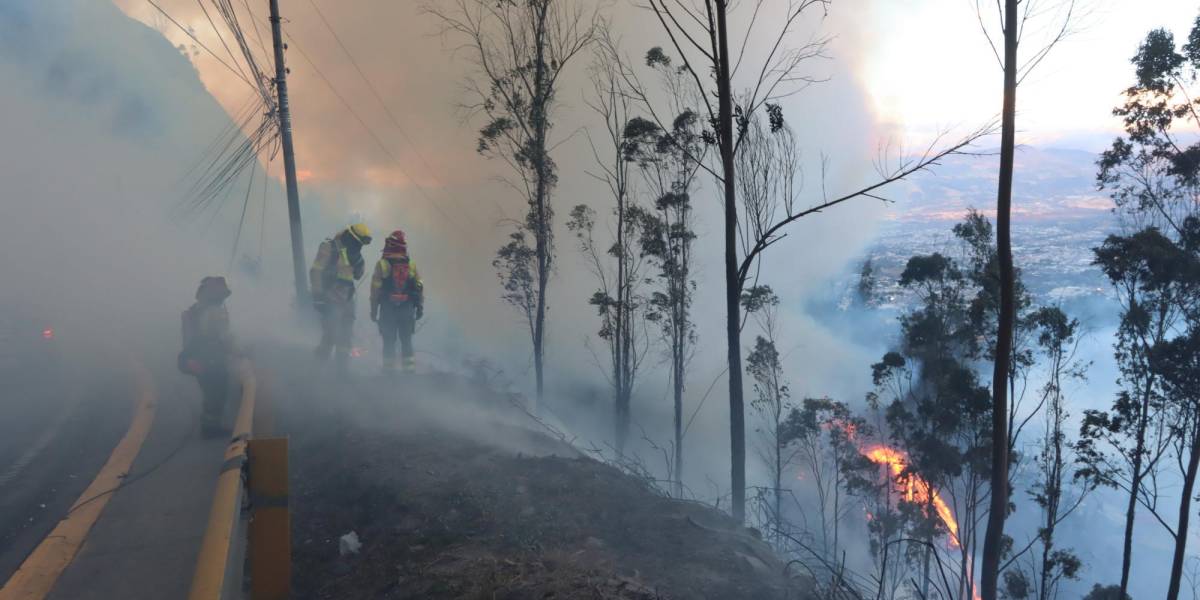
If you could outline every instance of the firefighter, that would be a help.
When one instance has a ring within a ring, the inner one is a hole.
[[[322,336],[315,353],[319,359],[326,360],[334,353],[339,374],[345,375],[347,371],[355,312],[354,299],[357,281],[364,277],[365,263],[361,253],[363,246],[370,244],[372,237],[366,225],[359,223],[351,226],[322,242],[310,270],[310,283],[315,307],[321,316]]]
[[[204,277],[195,294],[196,302],[182,314],[182,333],[183,349],[179,356],[179,366],[181,370],[196,377],[203,395],[202,424],[202,435],[207,438],[220,436],[224,432],[221,423],[229,391],[231,364],[236,354],[234,339],[231,330],[228,312],[223,302],[232,294],[224,277]]]
[[[412,372],[415,367],[412,339],[415,329],[415,324],[423,315],[423,285],[416,267],[410,260],[404,232],[396,229],[386,240],[381,259],[377,263],[372,279],[370,304],[372,321],[376,322],[383,339],[383,366],[385,373],[394,373],[396,366],[396,340],[400,341],[404,372]]]

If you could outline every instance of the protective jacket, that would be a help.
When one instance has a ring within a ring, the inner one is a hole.
[[[196,292],[196,303],[182,313],[181,320],[182,349],[178,356],[178,367],[182,372],[200,377],[217,372],[225,372],[229,358],[235,353],[235,343],[230,324],[229,315],[224,303],[231,293],[224,277],[212,276],[203,278]]]
[[[340,235],[327,239],[320,244],[317,254],[310,269],[310,282],[313,298],[318,301],[347,301],[352,298],[355,290],[355,282],[364,275],[365,263],[360,250],[351,251]]]
[[[371,288],[371,306],[373,312],[383,305],[388,304],[394,305],[407,304],[414,307],[423,306],[423,283],[420,278],[416,265],[412,263],[407,253],[385,253],[377,263],[373,273]]]
[[[182,314],[182,338],[184,359],[197,360],[206,368],[214,368],[222,365],[234,350],[234,339],[231,331],[228,311],[223,304],[216,304],[197,302]]]

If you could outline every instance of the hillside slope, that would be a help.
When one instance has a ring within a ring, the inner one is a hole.
[[[264,369],[265,394],[273,405],[277,431],[291,436],[295,598],[628,598],[800,598],[799,586],[784,579],[784,565],[765,543],[721,513],[704,505],[665,499],[640,480],[587,457],[547,435],[502,396],[446,375],[417,375],[390,383],[377,376],[342,385],[288,363],[309,366],[311,357],[299,354]],[[353,530],[362,542],[360,553],[340,557],[339,537]]]

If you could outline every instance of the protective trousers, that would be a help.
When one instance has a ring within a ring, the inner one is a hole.
[[[197,376],[203,399],[202,410],[202,433],[207,437],[217,434],[221,431],[221,424],[229,389],[229,371],[226,365],[215,362],[207,365],[203,372]]]
[[[378,323],[380,333],[383,339],[383,351],[384,369],[389,370],[394,370],[396,366],[396,342],[398,338],[401,346],[401,353],[405,370],[411,370],[414,366],[414,353],[412,340],[415,329],[415,308],[411,302],[407,302],[396,304],[385,302],[380,306],[380,313]]]
[[[354,317],[354,305],[352,301],[338,301],[325,304],[321,311],[322,338],[316,350],[317,357],[325,361],[333,353],[337,362],[338,369],[343,372],[346,368],[351,348]]]

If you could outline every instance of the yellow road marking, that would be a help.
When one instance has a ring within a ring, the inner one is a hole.
[[[113,495],[111,491],[120,486],[122,479],[128,472],[150,430],[155,414],[154,390],[151,376],[142,363],[134,361],[134,374],[138,391],[137,405],[129,428],[93,481],[74,504],[69,512],[27,558],[0,591],[0,600],[39,600],[47,596],[61,574],[74,558],[90,530]]]
[[[241,366],[242,398],[231,441],[225,452],[225,468],[219,476],[210,515],[202,543],[189,595],[189,600],[213,600],[221,598],[229,565],[229,555],[234,534],[240,514],[242,489],[242,474],[240,466],[246,458],[247,442],[251,433],[256,393],[256,380],[252,369],[245,361]]]

